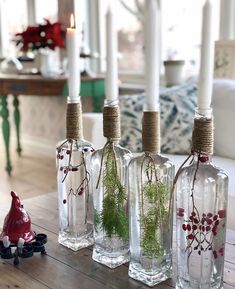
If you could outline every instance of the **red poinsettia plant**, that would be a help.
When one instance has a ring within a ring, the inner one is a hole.
[[[57,47],[61,48],[65,48],[65,31],[62,26],[61,22],[56,22],[52,24],[49,20],[45,19],[46,24],[41,24],[37,26],[28,26],[26,30],[20,33],[16,33],[16,46],[21,45],[21,50],[23,51],[34,50],[38,50],[44,48],[48,48],[52,50],[53,50]]]

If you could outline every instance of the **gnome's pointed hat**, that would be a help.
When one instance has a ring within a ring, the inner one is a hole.
[[[19,238],[23,238],[25,241],[25,243],[29,243],[31,241],[35,238],[35,233],[32,231],[31,226],[31,222],[30,218],[28,214],[21,204],[18,196],[16,192],[11,192],[12,199],[12,203],[9,212],[5,218],[2,232],[0,235],[0,239],[1,241],[4,236],[8,236],[10,241],[13,243],[17,243],[19,239]]]

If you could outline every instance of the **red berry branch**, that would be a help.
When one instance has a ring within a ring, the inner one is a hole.
[[[226,211],[222,209],[213,214],[212,212],[204,213],[201,216],[195,204],[194,197],[194,190],[196,178],[199,166],[199,161],[204,162],[199,153],[198,159],[197,166],[194,174],[192,187],[191,189],[192,211],[188,218],[184,219],[184,223],[182,225],[182,229],[186,234],[186,238],[189,242],[185,250],[188,251],[188,259],[194,249],[200,255],[208,250],[213,250],[213,255],[215,259],[220,256],[223,256],[224,252],[224,244],[221,244],[221,247],[217,248],[214,248],[214,239],[218,233],[218,230],[225,227],[225,223]],[[185,212],[184,208],[177,208],[177,215],[180,219],[185,217]]]
[[[70,156],[69,157],[68,164],[64,166],[59,166],[60,171],[63,171],[64,175],[62,182],[63,183],[70,172],[75,172],[79,171],[79,167],[85,170],[85,176],[80,184],[76,190],[75,190],[71,188],[69,192],[68,196],[72,194],[76,196],[78,195],[81,196],[84,192],[84,191],[88,190],[88,186],[90,179],[90,174],[87,169],[86,166],[85,157],[85,153],[92,152],[95,150],[91,147],[85,146],[81,148],[82,159],[81,163],[75,166],[71,164],[72,155],[73,151],[72,152],[73,142],[65,141],[64,143],[57,148],[57,158],[58,160],[62,160],[64,159],[64,155],[65,153]],[[66,152],[62,149],[63,145],[67,143],[67,142],[70,143],[70,149],[67,149]],[[66,203],[66,200],[63,200],[64,204]],[[77,145],[77,142],[75,142],[75,145]]]

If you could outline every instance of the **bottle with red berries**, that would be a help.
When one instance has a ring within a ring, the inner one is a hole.
[[[89,189],[90,173],[90,158],[91,154],[94,150],[91,144],[83,139],[82,130],[82,113],[80,101],[75,100],[68,98],[67,111],[67,139],[58,144],[57,151],[57,177],[58,191],[59,213],[59,233],[58,242],[63,245],[75,251],[93,244],[93,227],[92,200],[91,193]]]
[[[188,159],[192,158],[188,166],[181,167],[178,174],[176,185],[176,205],[177,215],[176,219],[177,229],[176,235],[177,255],[177,265],[178,271],[177,276],[177,284],[176,288],[180,289],[203,288],[214,288],[218,289],[223,287],[223,270],[227,206],[228,178],[224,171],[216,166],[212,163],[213,144],[213,126],[212,109],[206,109],[203,114],[197,112],[194,121],[194,127],[192,141],[192,152]]]

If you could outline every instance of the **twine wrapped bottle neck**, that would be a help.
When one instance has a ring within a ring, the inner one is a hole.
[[[117,141],[121,138],[120,119],[120,111],[119,106],[105,106],[103,110],[103,134],[108,140],[112,142]]]
[[[82,133],[82,109],[80,101],[79,103],[68,103],[67,106],[66,125],[66,138],[69,140],[81,140],[83,136]]]
[[[207,155],[212,155],[213,153],[214,133],[213,118],[208,118],[202,117],[200,118],[195,118],[194,121],[194,125],[192,137],[192,152],[194,152]]]
[[[143,113],[142,132],[142,137],[143,151],[147,153],[160,153],[160,112],[158,111],[146,111]]]

